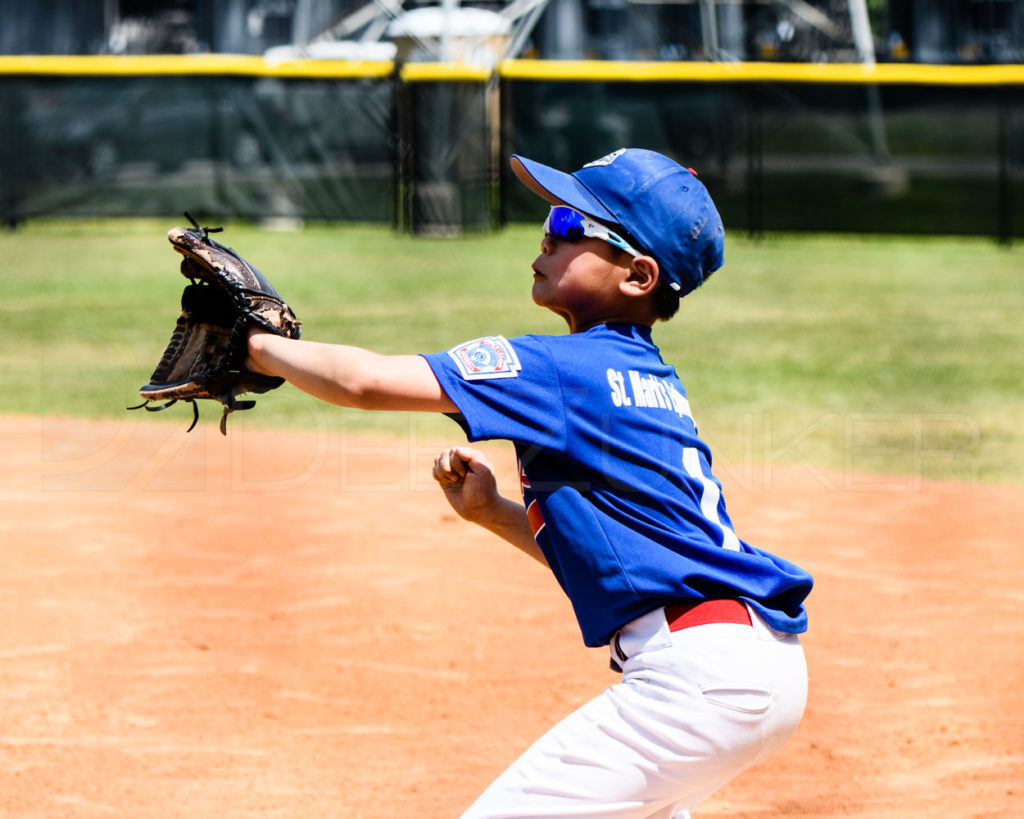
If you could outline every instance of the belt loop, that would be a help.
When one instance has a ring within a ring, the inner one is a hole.
[[[610,646],[612,656],[609,663],[611,670],[620,673],[623,671],[623,665],[628,659],[627,655],[622,651],[620,638],[621,634],[621,630],[615,633]]]

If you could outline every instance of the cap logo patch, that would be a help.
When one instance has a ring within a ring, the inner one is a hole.
[[[601,158],[588,163],[583,166],[585,168],[598,167],[610,165],[613,161],[626,152],[626,148],[622,148]]]
[[[491,379],[516,378],[522,367],[511,344],[503,336],[490,336],[468,341],[448,351],[449,355],[457,365],[463,378],[470,381]]]

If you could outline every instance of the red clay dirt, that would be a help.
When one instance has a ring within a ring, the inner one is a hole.
[[[461,438],[432,441],[357,438],[323,429],[313,433],[259,431],[232,420],[227,438],[205,425],[193,432],[140,415],[120,422],[8,417],[2,424],[0,640],[0,816],[24,819],[79,817],[184,818],[456,817],[507,763],[559,718],[615,680],[603,651],[583,648],[567,602],[543,567],[451,514],[428,474],[436,449]],[[812,676],[808,712],[795,737],[778,756],[742,776],[702,805],[694,819],[805,817],[1024,817],[1024,548],[1024,488],[920,482],[906,477],[867,476],[777,465],[720,471],[740,535],[806,566],[816,577],[805,644]],[[507,493],[517,492],[510,448],[490,447]]]

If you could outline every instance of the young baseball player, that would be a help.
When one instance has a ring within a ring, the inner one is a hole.
[[[683,386],[652,340],[652,325],[675,314],[680,300],[722,265],[724,232],[713,202],[695,173],[652,151],[625,148],[568,174],[516,155],[510,159],[517,179],[552,205],[533,267],[533,300],[566,320],[568,335],[478,338],[443,352],[419,356],[382,356],[357,348],[297,341],[254,332],[250,339],[250,366],[336,404],[363,408],[444,412],[460,423],[470,440],[507,439],[516,447],[522,487],[521,503],[499,496],[492,468],[481,452],[468,446],[452,446],[437,457],[433,472],[455,512],[495,533],[549,567],[571,601],[586,646],[608,646],[620,680],[545,734],[479,797],[464,817],[682,817],[727,781],[780,748],[801,720],[807,693],[806,666],[798,635],[807,628],[803,603],[813,582],[803,569],[741,540],[733,529],[707,447],[699,438]]]

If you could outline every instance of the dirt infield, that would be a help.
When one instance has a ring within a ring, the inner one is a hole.
[[[451,514],[428,475],[437,442],[372,440],[335,433],[267,433],[236,424],[225,440],[212,426],[186,435],[182,426],[134,416],[122,423],[6,418],[0,431],[5,467],[0,484],[3,583],[0,587],[0,816],[21,818],[454,817],[541,731],[614,680],[603,652],[583,648],[567,602],[544,569]],[[836,474],[805,466],[746,467],[721,472],[740,535],[805,565],[816,577],[805,644],[811,671],[810,707],[800,730],[778,757],[741,777],[706,803],[695,817],[1024,817],[1024,593],[1024,488],[921,483],[909,478]],[[516,492],[509,448],[495,447],[506,492]]]

